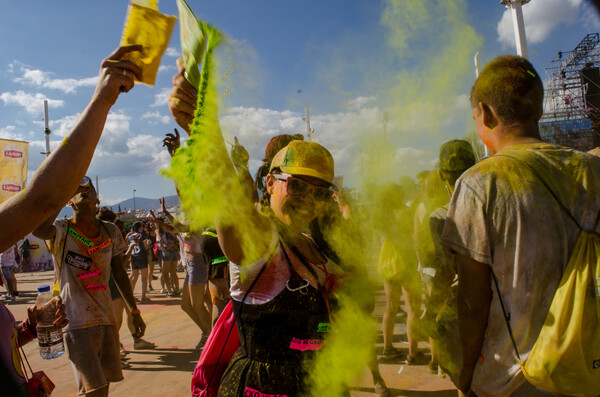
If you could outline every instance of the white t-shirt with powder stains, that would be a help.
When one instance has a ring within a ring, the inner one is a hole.
[[[112,302],[108,285],[111,273],[111,261],[113,256],[122,255],[127,247],[117,226],[111,223],[105,222],[100,226],[101,232],[98,238],[92,239],[85,236],[70,222],[69,226],[80,236],[92,242],[92,247],[88,246],[73,235],[67,231],[68,223],[66,219],[59,219],[54,222],[56,233],[54,239],[48,241],[54,264],[55,274],[60,286],[60,295],[64,303],[69,324],[65,327],[64,331],[86,328],[98,325],[117,325],[117,320],[112,306]]]
[[[522,361],[527,359],[541,329],[551,302],[580,230],[545,187],[526,165],[502,155],[520,155],[535,160],[534,167],[584,229],[591,229],[600,211],[600,158],[556,145],[536,143],[511,146],[472,167],[458,181],[449,208],[442,236],[443,245],[463,255],[490,266],[499,281],[503,302],[510,316],[512,328]],[[487,328],[482,351],[484,359],[477,362],[472,383],[472,390],[480,397],[509,395],[525,382],[510,340],[495,286],[491,280],[481,280],[491,285],[492,297]]]

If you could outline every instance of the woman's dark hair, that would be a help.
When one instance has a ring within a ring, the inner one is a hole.
[[[263,159],[263,163],[258,169],[255,178],[255,185],[257,190],[260,194],[260,205],[264,207],[269,207],[270,196],[266,188],[265,179],[268,174],[273,157],[293,140],[304,140],[303,134],[288,135],[290,134],[281,134],[270,139],[265,151],[265,158]]]

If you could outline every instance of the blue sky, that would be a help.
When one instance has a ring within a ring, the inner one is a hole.
[[[482,65],[497,55],[514,52],[512,24],[508,11],[495,0],[424,0],[429,19],[404,21],[411,29],[382,22],[390,7],[408,5],[409,0],[316,0],[294,1],[254,0],[188,1],[197,16],[220,28],[230,40],[221,53],[222,71],[232,70],[229,95],[222,100],[221,125],[228,140],[237,135],[251,154],[250,168],[256,170],[269,138],[279,133],[305,133],[304,106],[310,105],[314,139],[332,150],[338,173],[345,175],[345,184],[356,184],[365,159],[363,150],[373,132],[382,130],[381,113],[389,113],[388,130],[393,161],[385,172],[393,178],[401,174],[413,175],[420,170],[433,168],[439,146],[446,140],[461,137],[474,130],[467,98],[474,75],[472,57],[477,49]],[[0,18],[0,100],[0,138],[30,141],[29,175],[42,162],[44,146],[43,123],[43,99],[49,99],[53,147],[66,134],[91,97],[100,61],[119,45],[128,1],[49,0],[28,2],[4,1]],[[177,23],[154,87],[140,85],[119,99],[111,113],[88,175],[99,176],[102,203],[108,205],[131,197],[134,188],[137,196],[152,198],[175,193],[171,182],[158,175],[158,170],[168,164],[169,156],[161,146],[163,135],[176,127],[169,114],[166,102],[179,50],[179,27]],[[530,59],[541,74],[559,50],[572,50],[586,34],[600,31],[598,15],[585,0],[533,0],[524,7]],[[471,26],[475,34],[460,60],[440,63],[437,54],[449,48],[462,49],[461,36],[437,7],[449,1],[458,5],[461,15],[456,19]],[[177,15],[175,1],[162,0],[158,7],[164,14]],[[392,41],[399,33],[410,36],[403,47]],[[427,87],[428,77],[418,72],[435,74],[436,88]]]

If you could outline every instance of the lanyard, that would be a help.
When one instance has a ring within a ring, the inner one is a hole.
[[[68,234],[71,234],[74,237],[80,242],[84,244],[85,246],[90,247],[87,251],[90,256],[96,252],[106,247],[112,243],[112,241],[110,237],[105,241],[94,247],[94,245],[91,241],[84,237],[80,236],[76,230],[72,228],[69,221],[67,221],[67,232],[69,233],[66,235],[61,256],[61,262],[64,261],[64,257],[65,249],[67,242]],[[102,221],[100,221],[103,229],[108,237],[110,234]]]

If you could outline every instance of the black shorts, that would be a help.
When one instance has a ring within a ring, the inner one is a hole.
[[[131,268],[134,269],[139,270],[144,269],[148,267],[148,263],[147,258],[145,259],[140,258],[131,256]]]
[[[166,250],[162,250],[161,253],[161,260],[164,261],[176,261],[180,259],[179,252],[176,250],[170,251]]]

